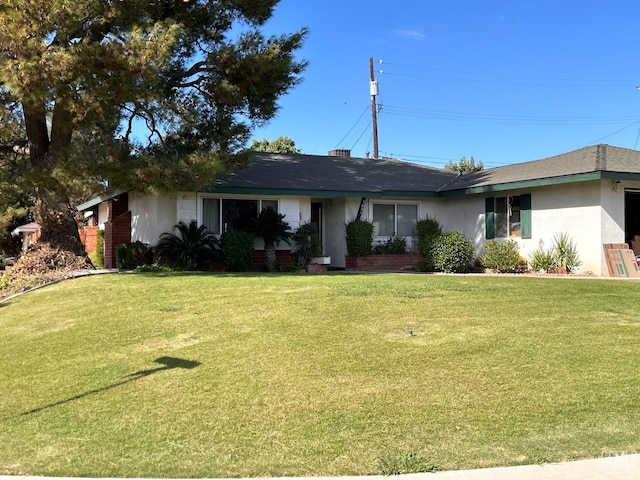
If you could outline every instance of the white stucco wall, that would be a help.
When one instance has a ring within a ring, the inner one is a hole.
[[[176,198],[172,196],[144,195],[132,193],[129,196],[129,208],[131,212],[131,229],[132,241],[139,241],[153,245],[157,243],[159,237],[163,232],[170,231],[176,223]]]
[[[554,237],[564,232],[573,239],[582,262],[579,271],[602,275],[607,273],[602,243],[624,243],[624,194],[622,190],[614,192],[610,181],[593,181],[587,182],[570,183],[554,186],[499,192],[489,195],[473,195],[447,199],[444,215],[439,219],[445,231],[460,230],[473,241],[477,254],[479,254],[485,241],[485,198],[492,196],[520,195],[530,193],[532,206],[531,216],[532,232],[532,239],[512,238],[519,243],[521,256],[528,259],[531,253],[541,247],[548,250],[554,243]]]
[[[97,221],[100,229],[104,231],[104,225],[108,220],[108,207],[107,202],[103,202],[98,205],[98,217]]]
[[[193,220],[198,220],[198,205],[197,207],[198,199],[197,194],[193,192],[179,192],[176,197],[176,223],[181,221],[185,223],[189,223]]]
[[[601,275],[607,272],[602,247],[603,243],[624,243],[624,187],[636,188],[640,185],[624,184],[615,192],[610,181],[592,181],[487,194],[456,197],[412,199],[402,198],[366,199],[362,219],[371,220],[373,203],[418,203],[418,218],[436,218],[445,231],[462,231],[473,243],[478,256],[485,241],[485,197],[531,194],[532,212],[532,239],[514,238],[520,246],[520,254],[526,259],[538,247],[551,248],[555,234],[568,233],[576,243],[582,263],[580,271]],[[135,197],[130,200],[132,213],[133,239],[155,244],[162,231],[168,231],[178,222],[202,221],[202,196],[225,198],[243,198],[273,200],[279,201],[279,209],[293,229],[310,220],[312,200],[322,202],[324,254],[331,256],[333,267],[344,267],[346,254],[345,225],[357,216],[361,198],[336,198],[314,199],[309,197],[275,196],[206,195],[180,191],[176,196],[154,197]],[[256,241],[256,248],[262,248],[261,242]],[[288,248],[285,243],[278,248]]]

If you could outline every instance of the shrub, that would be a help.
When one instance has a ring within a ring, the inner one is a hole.
[[[499,240],[493,239],[487,241],[484,246],[480,258],[480,262],[483,267],[491,269],[494,271],[503,273],[508,272],[517,272],[521,267],[521,258],[519,252],[519,247],[516,241],[512,240]]]
[[[228,271],[244,271],[248,270],[252,263],[255,255],[254,240],[254,235],[250,233],[241,231],[228,231],[222,234],[220,241],[222,252],[223,260]]]
[[[104,268],[104,230],[98,230],[96,236],[96,251],[89,255],[92,264],[97,268]]]
[[[373,234],[374,228],[373,223],[368,221],[355,219],[350,222],[346,225],[346,242],[348,255],[353,256],[365,256],[370,254],[372,250]]]
[[[562,268],[565,273],[570,273],[582,264],[577,251],[577,248],[570,236],[565,233],[561,233],[554,236],[554,244],[553,249],[554,249],[557,261],[557,266]]]
[[[116,267],[119,269],[134,269],[140,266],[154,263],[153,262],[153,251],[149,245],[139,241],[127,244],[120,244],[116,246]]]
[[[318,240],[318,230],[316,225],[311,223],[303,223],[294,232],[292,237],[295,243],[295,249],[292,253],[294,266],[292,268],[300,269],[305,267],[313,256],[316,256],[321,254]]]
[[[565,233],[554,235],[554,244],[549,250],[545,250],[541,247],[530,254],[529,258],[531,269],[535,272],[555,272],[570,273],[582,264],[576,246],[571,238]]]
[[[422,258],[418,264],[419,270],[426,271],[431,271],[435,268],[432,250],[437,240],[442,234],[442,229],[437,220],[430,218],[418,221],[416,225],[416,229],[418,240],[418,251]]]
[[[135,269],[135,273],[168,273],[174,271],[170,267],[158,265],[159,264],[155,263],[150,265],[144,265],[140,266]]]
[[[177,268],[189,270],[194,270],[201,266],[206,266],[217,257],[218,242],[215,236],[204,225],[198,226],[196,221],[193,220],[188,224],[180,222],[173,227],[173,232],[166,232],[161,234],[156,248],[156,252],[159,260]]]
[[[453,272],[464,272],[468,270],[474,255],[474,251],[471,241],[458,231],[454,231],[442,235],[437,238],[432,251],[435,269],[448,273]]]
[[[550,272],[556,269],[558,264],[555,252],[553,249],[545,251],[542,247],[540,247],[529,255],[529,264],[532,271],[537,272]]]
[[[402,237],[398,237],[394,236],[389,238],[385,243],[379,244],[374,247],[373,252],[375,254],[381,255],[384,254],[405,254],[407,248],[406,239]]]

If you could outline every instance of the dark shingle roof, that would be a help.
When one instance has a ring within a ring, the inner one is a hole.
[[[400,160],[287,154],[253,153],[250,167],[220,177],[209,190],[218,192],[292,194],[319,196],[325,195],[356,196],[427,196],[456,195],[569,182],[611,178],[619,173],[626,178],[640,179],[640,151],[605,145],[595,145],[539,160],[488,169],[460,176],[455,173]]]
[[[440,191],[476,188],[488,186],[521,182],[540,181],[564,178],[568,180],[575,177],[606,172],[612,172],[640,174],[640,151],[633,150],[601,144],[587,147],[570,152],[538,160],[484,170],[463,176],[442,187]]]
[[[312,195],[320,195],[324,193],[339,192],[345,195],[360,195],[364,193],[386,194],[418,194],[435,193],[441,186],[455,178],[456,174],[439,169],[415,164],[399,160],[286,154],[253,153],[250,167],[245,170],[238,170],[230,174],[222,176],[215,182],[214,190],[224,191],[228,189],[269,190],[284,192],[302,191]]]

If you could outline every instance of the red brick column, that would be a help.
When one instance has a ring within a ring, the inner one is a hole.
[[[104,264],[105,268],[116,268],[116,245],[131,243],[131,212],[128,211],[110,221],[105,223],[104,239],[105,253]]]

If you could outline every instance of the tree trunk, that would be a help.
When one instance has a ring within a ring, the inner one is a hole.
[[[268,242],[270,243],[265,242],[264,250],[265,252],[265,264],[268,272],[275,272],[279,270],[277,261],[276,250],[273,242]]]
[[[50,244],[51,248],[63,250],[78,256],[85,256],[86,252],[80,238],[74,210],[66,199],[61,199],[55,192],[46,188],[38,187],[36,194],[37,201],[34,210],[36,220],[40,226],[41,232],[39,242]]]
[[[36,201],[33,211],[36,221],[40,226],[40,236],[37,243],[59,252],[58,259],[54,262],[57,268],[64,268],[66,264],[75,266],[85,264],[87,268],[91,267],[79,235],[74,209],[70,204],[67,191],[55,178],[53,173],[58,163],[67,152],[71,142],[72,127],[69,114],[61,101],[54,109],[50,129],[47,128],[46,111],[43,104],[24,102],[23,106],[31,165],[34,173],[32,192]],[[41,256],[37,251],[27,251],[24,255],[24,264],[35,264]],[[31,254],[34,259],[28,259]]]

